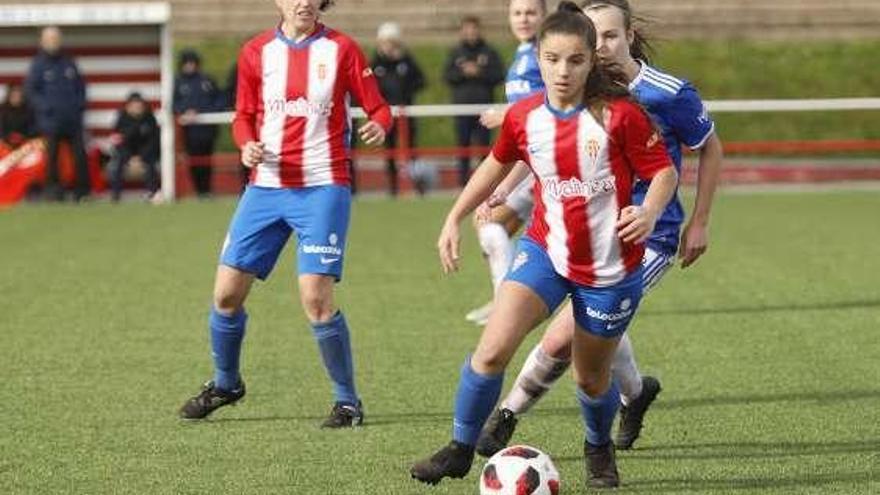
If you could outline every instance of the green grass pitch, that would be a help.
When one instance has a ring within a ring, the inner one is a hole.
[[[460,364],[478,338],[478,329],[463,321],[464,312],[486,299],[490,287],[471,232],[464,237],[464,271],[452,277],[441,276],[433,245],[450,197],[423,200],[358,199],[355,206],[344,280],[337,295],[352,327],[359,386],[366,405],[367,425],[355,431],[322,432],[317,426],[330,407],[330,392],[310,330],[295,299],[291,248],[266,284],[256,286],[248,305],[251,316],[242,363],[250,392],[243,405],[218,412],[212,421],[186,425],[176,419],[176,409],[211,373],[206,321],[216,258],[234,203],[228,199],[155,208],[146,205],[26,206],[0,215],[0,493],[145,494],[475,494],[480,462],[465,481],[445,481],[435,489],[419,485],[408,476],[409,464],[447,441],[451,427],[451,404]],[[631,331],[642,371],[660,377],[664,387],[635,450],[618,456],[625,493],[880,494],[880,198],[876,191],[853,192],[721,194],[717,201],[709,253],[693,269],[672,271],[643,304]],[[563,493],[583,493],[582,426],[569,377],[521,424],[516,440],[548,451],[561,471]],[[527,351],[524,347],[512,365],[517,370]]]

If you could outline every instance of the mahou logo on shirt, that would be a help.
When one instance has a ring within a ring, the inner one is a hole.
[[[560,200],[568,198],[581,197],[589,198],[601,194],[611,193],[616,191],[616,185],[613,178],[609,177],[607,178],[590,180],[585,182],[577,178],[572,178],[565,180],[560,180],[556,178],[550,179],[545,179],[541,181],[543,190],[556,200]]]
[[[291,117],[308,117],[317,116],[330,117],[334,103],[332,101],[328,102],[311,102],[302,97],[295,100],[271,99],[266,104],[266,113],[271,114],[283,113],[285,115]]]

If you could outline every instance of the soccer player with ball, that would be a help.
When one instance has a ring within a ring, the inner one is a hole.
[[[619,483],[610,428],[619,404],[618,388],[610,378],[611,363],[619,340],[636,311],[642,292],[642,263],[644,244],[677,186],[677,174],[663,142],[647,115],[630,97],[625,85],[618,84],[622,76],[600,64],[596,52],[596,31],[591,21],[572,2],[562,2],[558,11],[545,18],[537,35],[540,70],[547,90],[514,104],[508,111],[491,154],[476,171],[448,215],[437,244],[445,272],[456,271],[459,262],[459,223],[490,195],[518,159],[527,162],[536,180],[535,208],[529,229],[520,242],[513,264],[496,297],[495,306],[475,352],[464,362],[455,401],[452,441],[430,457],[413,464],[410,474],[421,481],[434,484],[446,477],[464,477],[471,468],[478,436],[500,395],[504,369],[527,333],[556,310],[566,296],[572,297],[576,325],[572,346],[572,358],[586,433],[584,449],[591,486],[616,487]],[[651,182],[641,206],[631,204],[635,177]]]
[[[283,17],[278,27],[261,33],[243,45],[238,62],[238,89],[233,134],[241,151],[242,163],[251,169],[251,180],[236,209],[220,256],[209,323],[215,372],[213,380],[179,409],[183,419],[203,419],[218,408],[235,403],[245,395],[245,387],[238,368],[247,315],[243,306],[255,278],[266,279],[292,232],[296,234],[300,301],[310,323],[334,391],[335,401],[330,414],[322,426],[332,428],[351,427],[363,421],[363,409],[355,387],[353,362],[348,325],[334,302],[334,286],[341,278],[351,204],[349,165],[349,140],[351,129],[348,101],[354,95],[370,118],[358,131],[360,138],[369,145],[381,145],[391,124],[391,113],[361,50],[351,38],[320,23],[319,15],[333,3],[329,0],[274,0]]]
[[[700,152],[696,197],[691,217],[682,231],[685,215],[677,195],[667,204],[646,244],[643,262],[643,290],[647,291],[655,286],[674,263],[677,250],[685,268],[691,265],[705,252],[708,241],[708,220],[723,156],[722,145],[711,119],[696,90],[689,83],[649,66],[644,37],[633,25],[634,16],[627,0],[588,0],[581,5],[596,27],[598,35],[597,54],[601,63],[621,71],[634,97],[648,112],[659,126],[669,154],[678,171],[681,167],[683,145]],[[575,326],[571,305],[562,309],[550,325],[542,340],[531,352],[510,392],[490,418],[478,442],[478,453],[488,457],[507,445],[513,435],[518,416],[528,411],[564,373],[570,363],[570,352]],[[630,340],[625,333],[619,344],[612,366],[613,375],[620,387],[622,403],[619,426],[615,442],[618,449],[628,449],[639,436],[646,411],[660,390],[659,380],[649,376],[642,377],[637,367]],[[634,188],[634,203],[640,204],[648,187],[646,182],[638,181]],[[502,184],[499,189],[509,191],[513,187]],[[517,180],[514,172],[504,182]]]

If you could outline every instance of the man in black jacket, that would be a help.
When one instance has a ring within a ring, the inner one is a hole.
[[[156,165],[159,155],[160,132],[157,122],[149,105],[145,102],[140,93],[133,92],[128,97],[118,116],[113,137],[114,145],[113,154],[110,165],[112,196],[114,202],[118,201],[120,197],[125,167],[137,161],[143,167],[145,176],[145,184],[149,192],[149,198],[153,197],[158,190],[159,183]]]
[[[388,22],[380,26],[377,33],[377,48],[370,64],[374,74],[377,79],[382,93],[388,103],[393,106],[413,105],[416,93],[424,87],[425,83],[423,72],[415,60],[406,49],[402,42],[400,28],[396,23]],[[389,191],[392,196],[396,196],[398,192],[398,168],[393,154],[386,159],[389,182]],[[386,150],[394,150],[398,145],[398,131],[401,123],[399,121],[386,136],[385,145]],[[414,146],[416,129],[415,118],[406,118],[407,134],[406,144],[410,149]]]
[[[180,71],[175,81],[173,109],[183,127],[183,145],[190,159],[190,173],[193,184],[198,196],[203,198],[210,195],[213,164],[213,156],[218,130],[216,125],[190,124],[197,114],[222,110],[225,106],[225,96],[219,89],[214,80],[202,72],[200,56],[194,50],[186,49],[181,52],[179,65]]]
[[[494,88],[504,80],[504,70],[500,57],[497,52],[480,37],[480,20],[475,17],[469,16],[462,19],[460,31],[460,43],[451,51],[445,67],[444,78],[451,88],[454,104],[471,104],[492,103]],[[489,130],[480,124],[478,116],[456,116],[455,120],[457,143],[459,147],[468,147],[472,142],[488,147],[490,140]],[[459,158],[459,176],[462,187],[467,182],[470,172],[470,154],[462,154]]]
[[[50,200],[63,200],[64,192],[59,182],[58,145],[61,140],[67,140],[70,144],[74,157],[76,180],[74,199],[78,201],[88,196],[90,191],[90,184],[83,135],[83,117],[86,106],[85,84],[74,61],[69,57],[61,52],[62,36],[60,29],[56,27],[46,27],[41,31],[40,48],[31,65],[25,83],[26,96],[35,111],[37,130],[46,137],[48,158],[47,164],[46,193]]]

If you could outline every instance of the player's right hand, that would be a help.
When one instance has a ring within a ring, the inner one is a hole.
[[[459,250],[460,240],[458,224],[447,222],[441,231],[437,244],[440,259],[445,275],[458,270]]]
[[[493,129],[499,127],[503,122],[506,111],[505,109],[490,108],[481,114],[479,120],[483,126],[489,129]]]
[[[248,141],[242,149],[241,156],[242,164],[251,169],[261,163],[262,164],[265,147],[264,143],[256,141]]]

